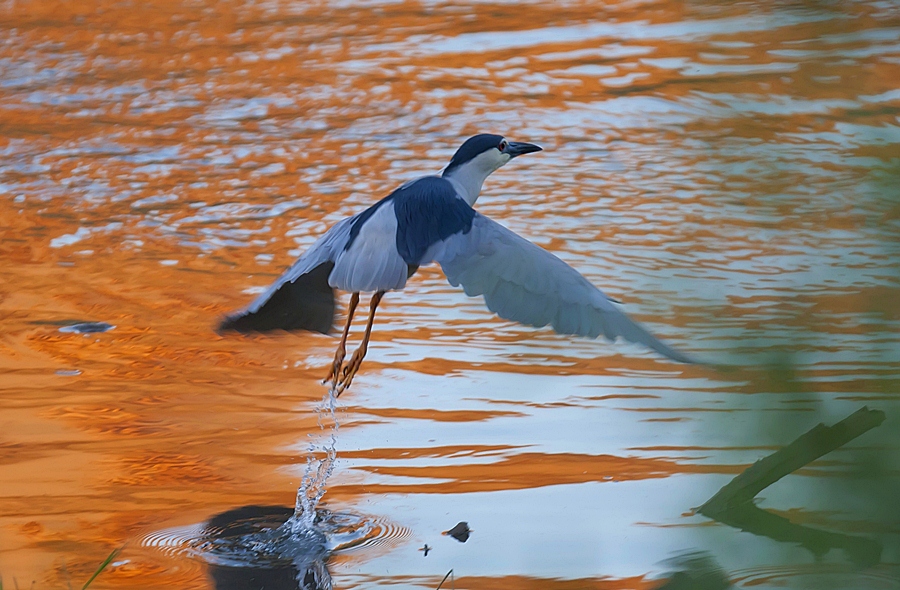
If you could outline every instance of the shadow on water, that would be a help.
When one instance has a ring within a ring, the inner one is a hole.
[[[719,515],[714,519],[721,523],[757,535],[767,537],[775,541],[800,545],[810,551],[818,559],[833,549],[842,549],[856,567],[871,567],[878,564],[881,558],[882,546],[878,541],[864,537],[821,530],[791,522],[789,519],[759,508],[752,504],[748,504]]]
[[[298,488],[295,507],[247,505],[215,515],[203,527],[199,541],[193,544],[194,552],[209,565],[209,574],[216,589],[301,590],[331,590],[332,583],[326,562],[339,537],[363,535],[352,540],[351,544],[363,541],[368,527],[359,524],[356,517],[321,510],[317,507],[326,490],[326,483],[333,470],[336,458],[335,435],[339,427],[335,414],[335,398],[333,389],[327,392],[315,410],[319,427],[323,431],[330,425],[330,441],[319,448],[314,442],[308,449],[306,471]],[[316,451],[322,451],[322,457],[316,461]]]
[[[328,590],[332,588],[332,579],[327,564],[332,555],[353,548],[382,542],[393,531],[386,523],[348,512],[338,512],[319,508],[311,520],[299,515],[294,508],[274,505],[245,505],[217,514],[202,524],[171,528],[155,532],[144,538],[143,545],[204,562],[212,586],[217,589],[290,590]]]
[[[197,549],[208,564],[209,575],[216,590],[244,590],[250,588],[262,590],[331,590],[332,582],[326,564],[329,555],[324,534],[314,529],[299,535],[291,530],[290,521],[294,514],[294,509],[280,506],[251,506],[236,508],[216,515],[207,522],[202,531],[202,537]]]
[[[655,587],[654,590],[725,590],[732,587],[727,575],[718,563],[708,554],[704,552],[692,552],[680,555],[671,559],[668,563],[674,570],[661,585]]]

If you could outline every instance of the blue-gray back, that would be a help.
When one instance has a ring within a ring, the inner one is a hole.
[[[408,265],[417,266],[421,263],[426,251],[434,244],[458,233],[469,232],[475,213],[474,209],[458,196],[453,186],[448,180],[435,176],[428,176],[403,185],[388,196],[357,216],[351,226],[349,239],[344,249],[349,249],[365,222],[382,206],[388,203],[392,203],[397,220],[396,248],[399,254]]]

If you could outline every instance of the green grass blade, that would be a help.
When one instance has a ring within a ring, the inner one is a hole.
[[[116,556],[120,551],[120,549],[114,549],[106,559],[102,562],[98,568],[94,573],[83,586],[81,590],[86,590],[88,587]]]
[[[444,577],[438,586],[436,590],[440,590],[441,586],[442,587],[444,582],[446,581],[448,577],[450,577],[453,572],[452,568]]]

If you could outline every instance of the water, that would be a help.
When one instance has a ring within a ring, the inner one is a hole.
[[[434,587],[453,568],[456,588],[645,588],[699,563],[741,587],[896,588],[900,561],[896,425],[900,369],[900,192],[900,15],[894,2],[484,2],[164,1],[134,5],[94,0],[76,3],[0,3],[0,316],[0,574],[6,587],[82,585],[114,547],[125,547],[91,588],[213,588],[219,569],[194,548],[212,518],[247,506],[281,508],[259,515],[260,530],[287,522],[297,501],[316,507],[300,514],[341,514],[340,525],[318,529],[325,541],[294,545],[326,569],[334,588]],[[677,349],[735,368],[729,371],[673,365],[636,346],[564,338],[497,320],[430,268],[422,268],[405,291],[384,298],[363,369],[333,410],[317,411],[337,339],[316,335],[218,336],[213,329],[222,314],[246,304],[331,224],[383,196],[402,181],[440,169],[463,138],[482,130],[540,144],[545,151],[517,159],[488,179],[477,208],[571,263]],[[878,564],[861,567],[839,546],[824,553],[712,522],[693,511],[743,468],[821,422],[834,423],[865,405],[887,412],[885,424],[762,492],[758,506],[808,528],[879,544]],[[464,545],[439,534],[461,520],[475,531]],[[91,322],[115,330],[62,332],[60,327]],[[310,455],[320,483],[303,487]]]
[[[320,428],[324,430],[325,426],[322,416],[326,411],[331,419],[331,433],[327,444],[322,445],[320,449],[313,442],[309,446],[305,472],[302,478],[300,486],[297,490],[297,495],[294,507],[294,513],[287,523],[287,528],[294,534],[300,534],[314,529],[314,520],[317,508],[327,490],[327,482],[333,471],[337,457],[336,444],[336,436],[339,425],[336,415],[337,394],[333,386],[328,389],[319,406],[315,410],[319,417],[318,422]],[[314,459],[317,450],[322,451],[322,456],[318,460]]]

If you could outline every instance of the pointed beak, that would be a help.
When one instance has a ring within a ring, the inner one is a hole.
[[[515,142],[509,141],[504,151],[512,158],[525,154],[539,151],[543,151],[541,147],[534,144],[522,142]]]

